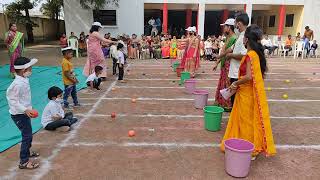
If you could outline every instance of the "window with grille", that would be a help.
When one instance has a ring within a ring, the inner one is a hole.
[[[285,27],[293,27],[294,19],[294,14],[287,14],[286,16],[286,20]]]
[[[116,10],[93,10],[93,16],[95,23],[96,21],[101,23],[102,25],[107,26],[117,26],[117,14]]]

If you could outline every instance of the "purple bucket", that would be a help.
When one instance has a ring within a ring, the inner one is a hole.
[[[186,91],[188,94],[192,94],[195,90],[196,89],[195,84],[196,86],[196,80],[192,79],[188,79],[190,80],[185,80],[184,84],[185,86]]]
[[[250,142],[245,140],[239,139],[229,139],[224,142],[225,148],[225,169],[228,174],[234,177],[246,177],[249,173],[251,161],[252,153],[254,149],[254,145]]]
[[[203,109],[207,104],[209,92],[206,90],[194,90],[192,94],[194,95],[194,105],[196,109]]]

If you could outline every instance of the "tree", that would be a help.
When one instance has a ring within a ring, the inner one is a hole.
[[[105,5],[110,4],[117,6],[118,6],[118,4],[119,0],[80,0],[80,2],[81,6],[85,9],[98,9],[105,6]]]
[[[19,23],[24,24],[26,28],[28,41],[29,43],[33,43],[34,41],[33,31],[33,27],[37,27],[37,23],[36,25],[31,19],[29,14],[29,10],[34,8],[39,0],[32,0],[34,1],[28,0],[17,0],[17,1],[12,3],[7,6],[6,11],[7,14],[10,19],[15,21],[15,23]]]
[[[63,0],[47,0],[47,2],[41,5],[43,6],[40,9],[41,12],[45,15],[56,21],[56,29],[57,31],[58,32],[60,31],[60,27],[59,16],[63,6]],[[59,34],[57,33],[56,36],[57,40],[59,38]]]

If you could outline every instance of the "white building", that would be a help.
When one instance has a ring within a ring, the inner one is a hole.
[[[257,24],[262,27],[265,33],[273,35],[286,35],[290,34],[294,35],[298,32],[304,33],[304,27],[308,25],[314,32],[316,39],[320,31],[320,16],[315,13],[320,10],[320,0],[224,0],[119,0],[119,6],[110,6],[102,7],[99,12],[100,14],[94,17],[94,11],[81,8],[78,0],[64,0],[64,8],[66,31],[68,35],[72,32],[79,34],[81,31],[88,32],[94,20],[99,20],[104,26],[103,33],[109,32],[114,36],[124,33],[129,34],[135,33],[139,35],[146,33],[144,27],[147,23],[150,17],[160,18],[163,25],[163,30],[172,32],[174,27],[185,28],[186,26],[193,25],[197,26],[199,35],[210,35],[220,33],[219,24],[231,15],[239,11],[246,11],[251,18],[253,24]],[[279,26],[280,22],[284,23]]]

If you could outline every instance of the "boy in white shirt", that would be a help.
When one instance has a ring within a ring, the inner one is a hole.
[[[95,72],[93,74],[89,75],[86,81],[87,86],[90,87],[91,90],[98,89],[96,90],[100,90],[99,85],[100,87],[101,82],[101,78],[99,78],[99,75],[103,74],[102,73],[103,68],[100,66],[96,66],[95,68]]]
[[[29,78],[32,73],[32,66],[39,60],[35,59],[29,59],[25,57],[18,57],[14,63],[14,68],[16,73],[16,77],[12,83],[8,88],[6,94],[9,107],[9,111],[12,119],[21,132],[22,139],[20,151],[20,160],[19,169],[34,169],[39,167],[39,163],[29,160],[29,158],[38,157],[40,153],[33,152],[29,152],[32,145],[32,141],[33,137],[32,131],[31,118],[34,116],[32,111],[31,96],[31,91],[29,82]]]
[[[63,109],[62,107],[63,101],[62,96],[63,98],[63,91],[59,88],[54,86],[50,88],[49,87],[48,94],[49,102],[44,109],[43,113],[42,114],[41,123],[44,129],[47,130],[51,131],[58,130],[65,132],[70,130],[71,125],[72,125],[78,121],[77,118],[74,118],[72,113],[70,112],[65,114]]]
[[[112,58],[113,62],[113,75],[116,75],[117,61],[118,61],[117,57],[118,59],[117,50],[117,44],[113,43],[110,48],[110,57]],[[117,39],[113,38],[112,37],[112,41],[117,41]]]
[[[125,83],[124,79],[123,81],[124,71],[124,63],[125,65],[124,53],[122,52],[123,50],[123,46],[124,48],[123,44],[119,43],[117,47],[118,53],[118,58],[117,65],[119,69],[119,75],[118,79],[121,83]]]

